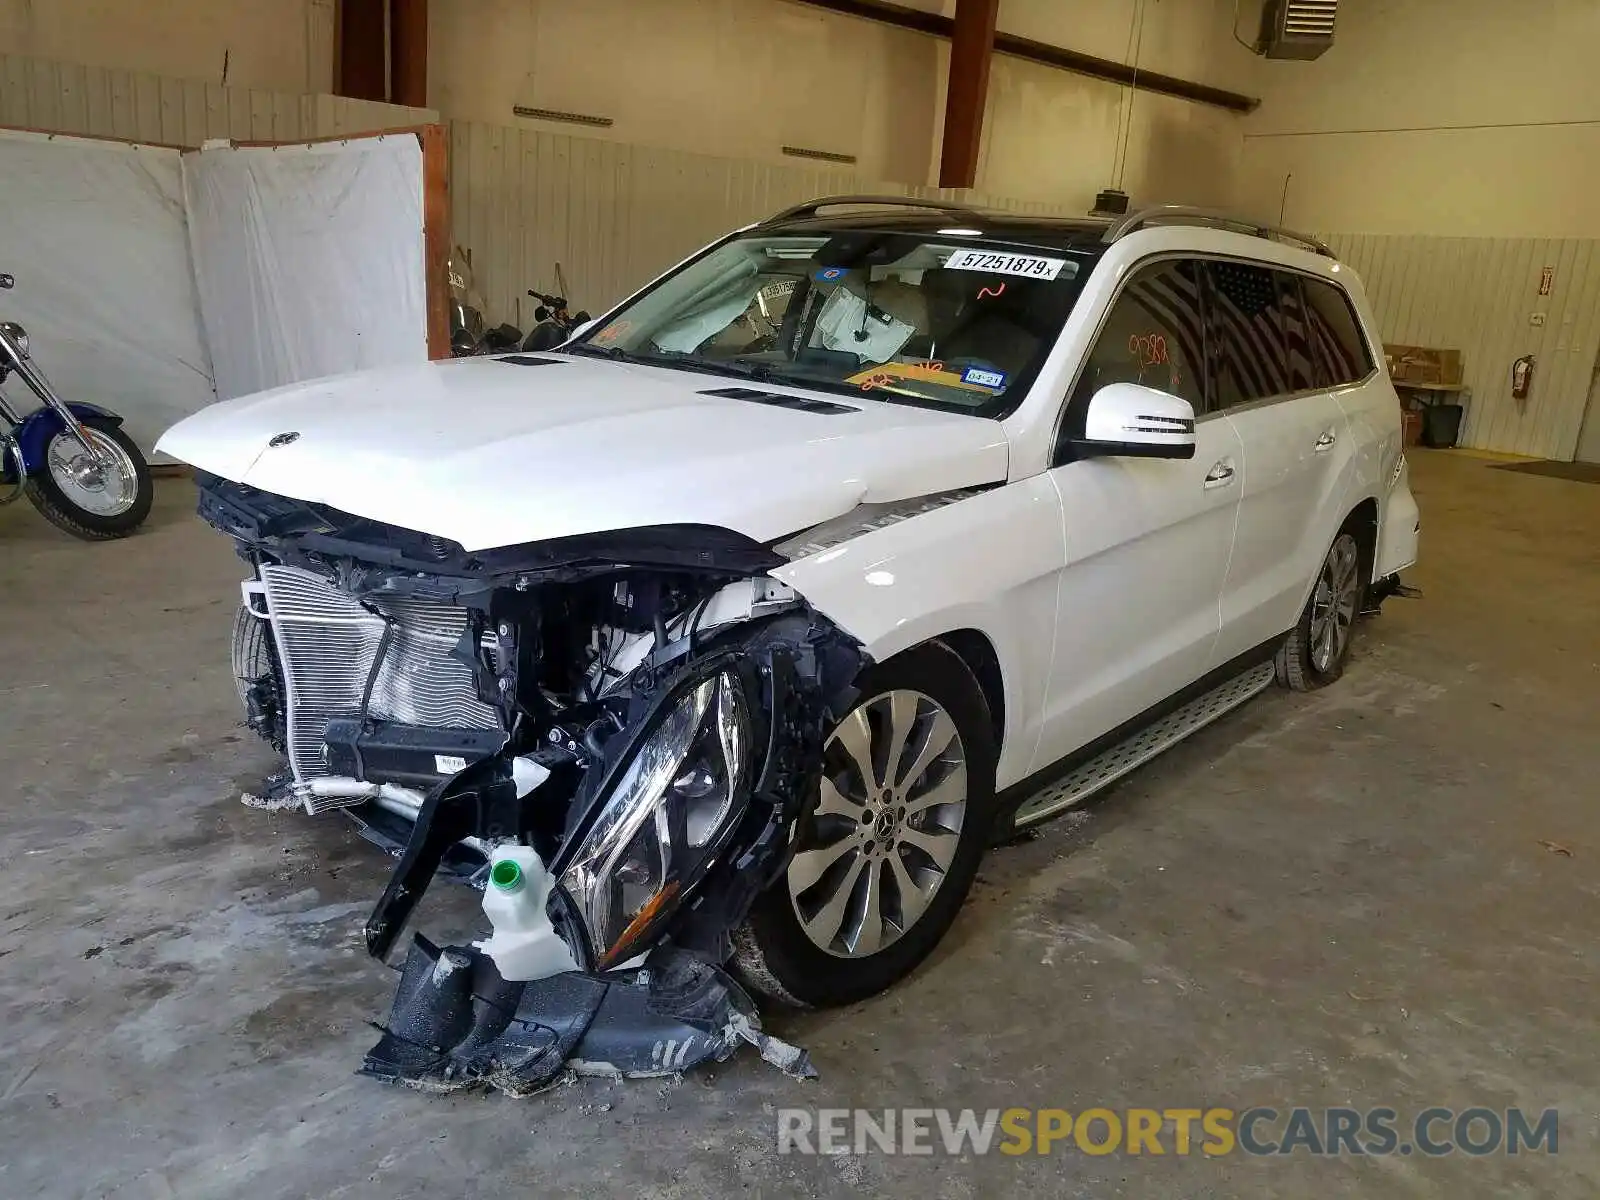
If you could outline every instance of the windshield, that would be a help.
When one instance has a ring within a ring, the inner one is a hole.
[[[717,246],[614,313],[568,350],[763,381],[811,387],[987,416],[1009,411],[1025,394],[1075,302],[1092,261],[1067,250],[988,244],[958,236],[860,230],[825,234],[748,233]]]

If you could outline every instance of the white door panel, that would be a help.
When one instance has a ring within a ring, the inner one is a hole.
[[[1340,521],[1356,454],[1356,435],[1332,394],[1320,393],[1242,407],[1227,414],[1242,444],[1243,474],[1237,531],[1221,602],[1221,631],[1209,665],[1219,665],[1289,630],[1299,615],[1314,574]]]
[[[1060,580],[1055,656],[1033,770],[1040,770],[1180,690],[1205,672],[1218,631],[1220,593],[1227,570],[1242,481],[1242,446],[1228,421],[1211,417],[1196,422],[1196,456],[1189,460],[1098,458],[1057,467],[1049,473],[1060,493],[1066,532],[1067,563]]]

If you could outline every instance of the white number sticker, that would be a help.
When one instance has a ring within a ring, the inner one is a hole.
[[[467,762],[464,757],[449,755],[435,754],[436,773],[447,775],[454,775],[466,769]]]
[[[1076,267],[1065,259],[975,250],[960,250],[953,253],[944,264],[946,269],[1013,275],[1044,280],[1055,280],[1065,267],[1073,266],[1069,279],[1076,274]]]

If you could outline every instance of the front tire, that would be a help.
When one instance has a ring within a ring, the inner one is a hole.
[[[1362,610],[1364,597],[1362,568],[1366,558],[1355,535],[1347,528],[1336,537],[1322,564],[1308,601],[1297,623],[1280,648],[1274,661],[1278,683],[1294,691],[1310,691],[1329,685],[1341,677],[1349,657],[1357,614]]]
[[[47,520],[69,534],[90,541],[116,539],[132,533],[147,517],[153,502],[154,488],[149,468],[139,448],[116,423],[92,416],[81,421],[91,441],[109,461],[104,469],[94,470],[77,438],[64,428],[47,441],[43,463],[29,476],[25,490],[31,502]]]
[[[961,658],[940,644],[915,649],[862,673],[858,704],[829,736],[824,750],[824,779],[796,827],[794,856],[783,878],[759,898],[734,937],[736,969],[754,990],[794,1007],[825,1007],[851,1003],[884,990],[916,969],[948,931],[969,891],[993,823],[996,749],[991,717],[980,686]]]

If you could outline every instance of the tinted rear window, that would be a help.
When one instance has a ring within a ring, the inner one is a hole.
[[[1317,387],[1333,387],[1347,385],[1363,379],[1373,371],[1374,363],[1349,299],[1342,289],[1325,281],[1307,278],[1304,282],[1310,336],[1319,374]]]
[[[1290,273],[1277,273],[1278,281],[1288,386],[1291,392],[1302,392],[1321,386],[1313,349],[1310,341],[1308,321],[1302,291],[1302,276]]]
[[[1207,265],[1210,282],[1208,310],[1213,346],[1213,405],[1224,410],[1293,390],[1291,386],[1276,273],[1267,268],[1221,260]]]

